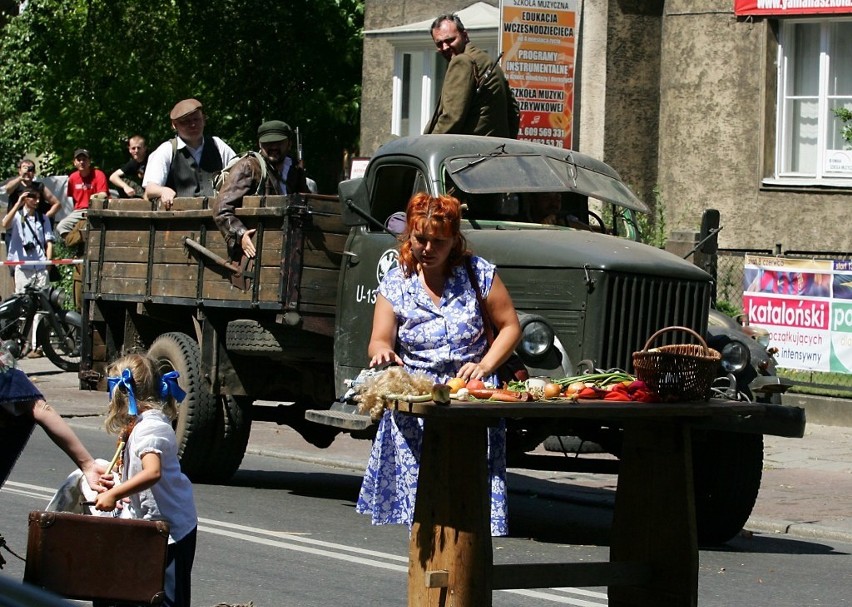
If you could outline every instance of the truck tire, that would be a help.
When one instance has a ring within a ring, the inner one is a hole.
[[[321,361],[330,362],[333,350],[333,341],[331,337],[308,332],[298,327],[283,325],[272,322],[262,322],[251,319],[239,319],[228,322],[225,334],[225,345],[229,353],[245,356],[259,356],[276,359],[286,359],[304,361]]]
[[[215,446],[206,470],[197,476],[206,482],[218,483],[227,481],[238,470],[244,456],[250,434],[252,420],[251,413],[252,401],[246,397],[222,396],[216,397],[210,396],[218,401]]]
[[[178,443],[178,452],[183,472],[193,480],[205,470],[208,459],[212,454],[213,441],[215,433],[215,408],[206,381],[202,376],[199,347],[196,342],[185,333],[171,332],[159,336],[150,346],[149,355],[158,362],[161,374],[174,370],[180,374],[179,384],[186,392],[186,397],[177,409],[179,413],[175,425]]]
[[[202,372],[200,351],[197,343],[188,334],[174,332],[161,335],[149,347],[149,354],[159,362],[161,373],[176,369],[180,374],[179,384],[188,394],[179,407],[179,416],[175,424],[182,470],[195,482],[207,482],[214,483],[227,481],[239,467],[243,457],[250,432],[251,420],[250,410],[252,402],[242,398],[219,396],[210,394],[209,385]]]
[[[262,355],[282,353],[284,349],[279,333],[283,333],[254,320],[246,319],[241,319],[228,322],[226,333],[226,347],[229,352],[251,355]]]
[[[742,530],[750,515],[756,501],[762,476],[763,458],[763,435],[716,431],[695,431],[693,433],[693,464],[697,531],[699,544],[706,545],[717,545],[732,539]]]

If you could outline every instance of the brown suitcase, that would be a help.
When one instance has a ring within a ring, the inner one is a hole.
[[[29,514],[28,542],[24,581],[72,599],[158,605],[164,598],[164,577],[167,554],[169,527],[166,522],[123,519],[57,512],[34,511]]]

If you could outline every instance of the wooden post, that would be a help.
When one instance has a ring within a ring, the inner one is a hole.
[[[632,586],[614,586],[609,588],[609,607],[648,606],[691,607],[697,605],[698,560],[692,468],[691,437],[689,425],[678,418],[628,421],[624,427],[624,441],[613,522],[610,560],[648,563],[651,567],[651,579],[647,584]]]
[[[410,607],[441,606],[464,607],[487,607],[491,605],[491,568],[493,560],[490,530],[490,487],[487,464],[487,429],[483,422],[472,427],[467,422],[456,419],[449,421],[432,418],[425,421],[416,506],[410,542],[408,595]],[[446,587],[428,587],[441,585],[445,579]],[[447,572],[446,577],[438,573]]]

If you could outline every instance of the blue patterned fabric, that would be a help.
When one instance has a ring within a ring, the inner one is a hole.
[[[416,274],[406,279],[400,267],[392,269],[379,285],[379,291],[391,303],[397,318],[398,330],[397,352],[404,362],[406,370],[423,372],[438,382],[445,382],[454,377],[464,363],[481,359],[488,347],[476,299],[464,265],[455,267],[445,286],[441,302],[436,306],[425,290]],[[385,410],[379,425],[356,506],[357,512],[371,514],[372,524],[405,524],[411,527],[413,520],[423,430],[422,419]],[[502,422],[499,427],[489,429],[488,463],[491,491],[491,531],[494,536],[507,535],[506,449],[505,426]],[[473,267],[485,298],[490,291],[495,267],[484,259],[473,256]]]

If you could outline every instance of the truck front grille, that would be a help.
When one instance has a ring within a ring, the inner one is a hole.
[[[686,326],[705,338],[709,311],[711,283],[707,282],[685,281],[629,275],[610,274],[608,278],[609,287],[606,298],[606,317],[600,361],[602,368],[616,368],[631,370],[633,352],[642,350],[650,336],[658,330],[669,326]],[[681,332],[669,332],[654,341],[652,347],[672,343],[696,343],[695,339]]]

